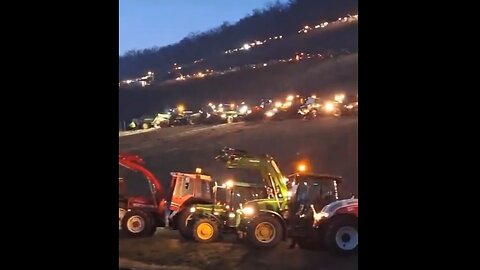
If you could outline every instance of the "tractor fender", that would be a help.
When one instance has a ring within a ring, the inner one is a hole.
[[[328,216],[333,216],[341,214],[348,214],[358,218],[358,199],[346,199],[348,200],[343,200],[336,202],[338,203],[333,203],[328,206],[326,206],[324,212],[328,213],[330,215]]]
[[[340,208],[339,208],[334,212],[334,216],[339,215],[350,215],[353,217],[358,218],[358,205],[354,205],[352,206],[344,206]]]
[[[358,199],[356,199],[350,198],[352,199],[348,199],[336,201],[329,204],[324,207],[321,211],[322,212],[328,216],[331,217],[337,214],[350,214],[358,218]]]
[[[194,214],[194,218],[200,217],[201,218],[209,218],[213,220],[219,224],[220,226],[224,224],[223,223],[218,216],[215,215],[210,213],[196,213],[198,214]]]
[[[179,206],[177,210],[175,210],[171,209],[171,213],[169,217],[172,220],[174,220],[181,212],[185,210],[189,211],[190,207],[195,204],[205,204],[212,203],[208,200],[202,199],[192,197],[188,199]]]
[[[255,217],[255,218],[262,215],[270,215],[278,219],[282,225],[283,229],[283,234],[282,238],[284,242],[285,240],[286,242],[288,234],[287,233],[287,225],[285,219],[278,213],[274,211],[269,210],[265,210],[261,209],[263,210],[259,210],[259,212]]]

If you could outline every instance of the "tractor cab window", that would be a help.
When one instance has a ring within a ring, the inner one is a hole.
[[[268,197],[266,190],[263,188],[245,187],[237,186],[232,190],[231,197],[231,204],[235,207],[236,207],[241,203],[243,204],[248,201],[259,199],[264,199]]]
[[[197,182],[195,186],[196,186],[195,194],[196,197],[208,199],[212,199],[213,196],[212,195],[213,186],[212,181],[201,180],[199,179],[195,179]]]
[[[303,181],[302,181],[297,184],[296,191],[295,201],[300,204],[307,204],[308,202],[309,193],[308,186],[307,182]]]
[[[216,187],[215,196],[216,196],[215,201],[220,203],[222,204],[226,203],[227,205],[229,202],[229,194],[230,190],[220,186],[218,186]]]
[[[306,199],[309,204],[313,204],[317,208],[321,208],[326,205],[336,200],[338,197],[336,186],[336,181],[332,180],[312,180],[314,181],[309,181],[308,190],[306,193]]]
[[[193,194],[193,187],[194,183],[193,182],[190,178],[191,177],[183,177],[181,183],[182,181],[182,189],[181,187],[182,193],[181,191],[182,195],[183,196],[190,194]]]
[[[175,182],[174,196],[177,196],[182,197],[188,195],[193,194],[193,182],[189,177],[183,176],[177,176],[177,178]]]
[[[323,202],[329,203],[333,201],[338,199],[337,182],[338,181],[332,180],[326,180],[328,181],[323,181],[313,182],[313,186],[312,187],[315,191],[317,195],[316,196],[320,198]]]
[[[309,205],[308,200],[308,186],[306,181],[297,181],[291,186],[290,191],[292,195],[289,208],[289,211],[291,211],[293,215],[297,215],[304,211],[307,207]]]

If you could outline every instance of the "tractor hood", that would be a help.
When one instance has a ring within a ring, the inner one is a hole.
[[[243,209],[252,207],[255,211],[263,210],[278,211],[280,210],[278,204],[282,205],[284,200],[280,199],[277,202],[277,200],[273,198],[274,199],[261,199],[253,200],[248,202],[243,205]]]
[[[349,199],[339,200],[331,203],[325,206],[321,211],[323,213],[327,215],[328,216],[332,216],[336,214],[338,212],[343,209],[351,209],[355,208],[358,209],[358,199],[352,198]]]
[[[195,204],[190,208],[190,212],[194,213],[211,214],[218,216],[224,215],[227,211],[224,207],[224,206],[216,204]]]

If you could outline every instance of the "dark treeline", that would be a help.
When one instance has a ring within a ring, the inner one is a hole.
[[[181,63],[190,63],[201,58],[207,58],[221,54],[225,50],[238,47],[239,45],[252,40],[285,33],[294,33],[303,25],[317,23],[321,21],[331,21],[348,14],[356,14],[358,10],[358,0],[291,0],[285,5],[277,1],[269,4],[263,9],[256,9],[249,15],[232,25],[226,22],[214,29],[201,33],[192,33],[177,43],[164,47],[130,51],[120,57],[119,72],[120,78],[136,77],[150,70],[160,75],[165,74],[170,70],[174,62]]]

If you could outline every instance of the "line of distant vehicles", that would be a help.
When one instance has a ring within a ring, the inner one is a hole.
[[[353,116],[358,115],[358,94],[346,94],[340,93],[333,96],[321,97],[314,95],[306,96],[289,94],[282,100],[262,99],[256,104],[250,105],[243,101],[239,103],[221,103],[215,104],[211,102],[201,108],[196,112],[185,109],[184,105],[179,105],[175,108],[171,109],[167,112],[142,115],[144,116],[132,119],[128,126],[129,130],[173,127],[177,126],[201,124],[210,125],[222,124],[243,121],[279,120],[294,119],[313,119],[318,117],[327,116],[339,117],[344,116]]]
[[[200,79],[208,76],[217,75],[222,75],[226,73],[239,71],[244,68],[260,68],[275,64],[303,60],[308,58],[320,56],[322,58],[324,53],[312,53],[312,56],[302,58],[298,52],[294,58],[271,60],[266,62],[253,64],[247,64],[242,67],[240,66],[230,67],[229,69],[221,70],[215,70],[211,67],[205,70],[201,70],[198,68],[193,68],[189,74],[185,73],[181,74],[171,81],[183,81],[191,79]],[[296,32],[299,34],[305,34],[320,31],[338,23],[348,23],[358,21],[358,14],[351,15],[347,14],[346,16],[337,18],[337,20],[325,21],[319,24],[313,25],[306,25]],[[242,52],[250,51],[273,41],[282,40],[285,36],[279,34],[278,35],[264,38],[263,41],[259,40],[254,40],[247,42],[236,48],[227,50],[222,53],[225,55]],[[133,79],[123,80],[119,83],[119,87],[133,87],[138,86],[145,87],[153,84],[154,80],[154,73],[150,71],[146,75]],[[191,68],[196,64],[209,60],[205,58],[201,58],[189,63],[180,64],[174,63],[173,68],[174,71],[179,72],[186,69]],[[285,37],[289,35],[287,33]]]

